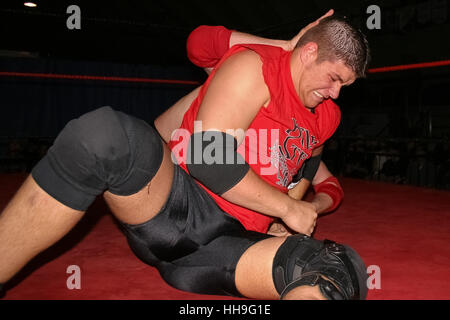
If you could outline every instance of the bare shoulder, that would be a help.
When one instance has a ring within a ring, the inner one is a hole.
[[[254,51],[250,49],[245,49],[243,50],[238,52],[232,55],[228,58],[227,59],[225,63],[227,62],[232,63],[239,63],[246,62],[248,63],[250,67],[257,67],[261,68],[262,66],[262,62],[260,56]]]
[[[270,97],[269,91],[265,83],[262,70],[262,63],[260,57],[255,52],[248,50],[244,50],[236,53],[226,59],[211,76],[212,77],[206,93],[201,103],[199,111],[197,115],[197,120],[203,121],[203,129],[208,128],[222,129],[227,128],[240,128],[246,130],[260,109]]]
[[[238,52],[227,58],[216,71],[214,78],[216,78],[216,82],[226,83],[228,88],[234,88],[236,94],[239,92],[249,95],[250,92],[256,96],[268,98],[269,96],[269,91],[264,80],[262,68],[262,62],[260,56],[254,51],[247,49]]]

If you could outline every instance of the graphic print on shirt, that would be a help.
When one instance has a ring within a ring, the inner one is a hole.
[[[275,167],[277,167],[277,184],[285,188],[291,181],[293,176],[296,174],[299,167],[302,162],[309,157],[310,153],[304,152],[313,149],[313,146],[319,143],[315,136],[312,135],[309,130],[298,125],[296,119],[292,117],[293,124],[293,128],[285,131],[287,135],[280,146],[277,140],[271,148],[271,159],[275,162],[272,162]],[[292,169],[289,169],[288,162],[290,160]]]

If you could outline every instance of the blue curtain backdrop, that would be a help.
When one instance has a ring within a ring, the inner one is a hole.
[[[180,98],[195,88],[195,85],[165,84],[78,80],[30,78],[4,76],[0,76],[0,136],[7,137],[55,137],[68,121],[102,106],[109,106],[140,118],[152,123],[155,118]],[[160,66],[121,64],[102,62],[86,62],[44,59],[16,58],[0,58],[0,71],[6,72],[44,73],[141,78],[148,78],[204,81],[205,77],[202,70],[194,67],[184,66],[174,66],[166,67]]]

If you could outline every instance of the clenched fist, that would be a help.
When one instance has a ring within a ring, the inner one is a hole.
[[[295,231],[310,236],[314,230],[318,214],[314,205],[308,202],[295,200],[291,202],[292,207],[282,218],[283,222],[290,228]]]

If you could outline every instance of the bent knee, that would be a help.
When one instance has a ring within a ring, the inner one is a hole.
[[[147,184],[159,168],[163,157],[161,141],[155,130],[142,120],[133,117],[107,107],[103,107],[84,115],[68,124],[61,134],[59,143],[55,143],[55,148],[61,148],[69,154],[75,152],[74,157],[87,166],[95,169],[91,174],[93,179],[98,179],[105,183],[103,188],[119,195],[129,195],[138,191]]]
[[[33,170],[32,175],[42,188],[52,195],[58,196],[58,200],[65,200],[64,204],[77,202],[76,209],[86,209],[96,196],[107,190],[120,195],[129,195],[137,192],[151,180],[160,166],[163,157],[162,143],[156,131],[144,121],[114,110],[109,107],[102,107],[69,122],[60,133],[46,155]],[[74,193],[74,196],[64,194],[68,193]],[[60,186],[64,191],[57,191]],[[76,196],[77,200],[69,199]]]
[[[118,118],[116,111],[109,107],[103,107],[83,115],[79,118],[70,121],[60,133],[55,142],[54,147],[55,151],[60,150],[68,153],[71,148],[77,152],[86,153],[93,155],[89,158],[95,158],[103,160],[114,160],[124,158],[129,156],[130,149],[127,137]]]

